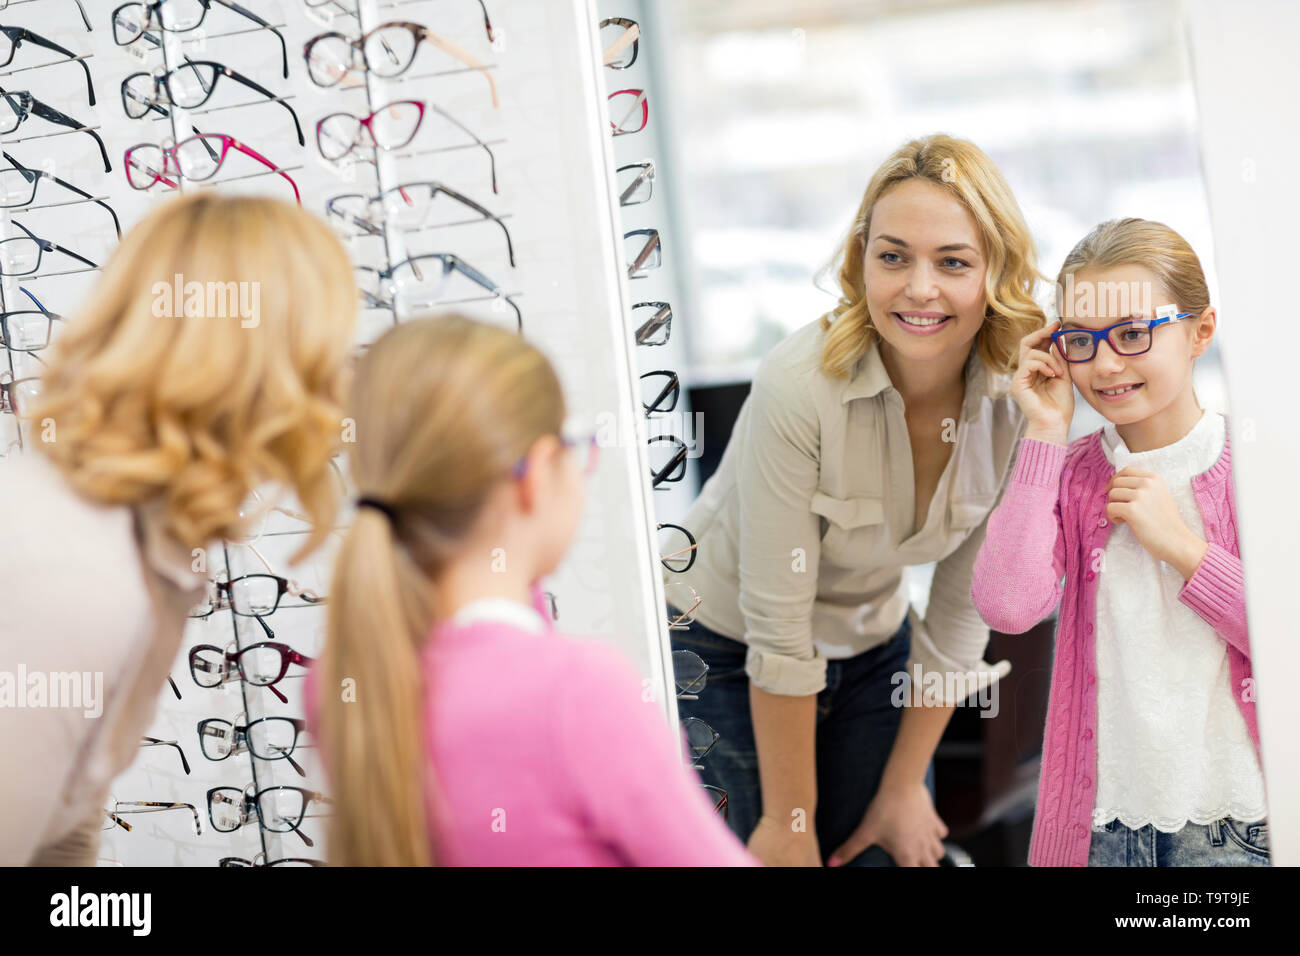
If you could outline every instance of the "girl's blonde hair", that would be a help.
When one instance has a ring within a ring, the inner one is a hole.
[[[350,448],[351,473],[361,496],[376,499],[393,510],[393,517],[372,507],[360,507],[339,551],[330,593],[327,642],[321,662],[321,737],[336,793],[328,840],[333,863],[345,865],[428,865],[435,855],[426,815],[433,784],[425,750],[421,651],[439,615],[432,584],[480,517],[492,491],[541,435],[561,433],[565,410],[560,382],[545,355],[514,333],[455,315],[406,322],[380,337],[360,362],[349,400],[357,440]],[[355,701],[343,702],[340,691],[345,686],[355,687]]]
[[[1045,323],[1043,311],[1033,298],[1034,281],[1039,278],[1033,239],[1008,184],[990,158],[973,143],[940,133],[907,142],[886,159],[870,180],[842,250],[838,275],[841,297],[837,306],[820,323],[826,334],[822,358],[822,370],[835,377],[846,378],[879,335],[872,324],[865,295],[863,262],[874,206],[889,189],[911,179],[925,179],[953,194],[970,212],[980,235],[987,265],[985,276],[986,317],[975,342],[986,367],[998,372],[1012,372],[1018,357],[1019,340]]]
[[[1066,277],[1087,269],[1103,269],[1123,265],[1140,265],[1153,273],[1173,298],[1180,311],[1199,316],[1210,306],[1209,290],[1200,260],[1188,242],[1177,232],[1163,223],[1132,217],[1102,222],[1075,245],[1063,262],[1057,278],[1058,313],[1061,305]]]
[[[40,447],[79,493],[99,503],[134,504],[162,495],[166,530],[189,549],[205,548],[214,538],[238,538],[242,532],[240,505],[262,481],[278,482],[294,491],[314,526],[294,561],[313,550],[330,533],[340,494],[331,461],[340,433],[344,364],[353,338],[358,298],[347,252],[325,224],[296,206],[279,200],[202,193],[165,202],[128,233],[107,264],[88,301],[55,342],[32,418],[35,427],[54,426],[51,438]],[[176,285],[184,305],[186,284],[198,282],[204,304],[221,305],[218,314],[175,314]],[[249,318],[227,313],[243,282]]]

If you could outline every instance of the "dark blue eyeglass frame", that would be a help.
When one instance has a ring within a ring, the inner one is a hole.
[[[1061,355],[1066,361],[1075,364],[1091,361],[1096,356],[1099,340],[1105,339],[1116,353],[1127,357],[1142,354],[1149,351],[1154,340],[1153,335],[1149,335],[1146,348],[1136,352],[1122,352],[1110,338],[1110,333],[1116,329],[1143,326],[1150,332],[1160,325],[1190,317],[1192,313],[1179,313],[1171,317],[1164,317],[1151,320],[1142,319],[1136,320],[1130,319],[1099,330],[1080,328],[1063,329],[1052,333],[1050,337]],[[1092,337],[1091,352],[1087,358],[1069,358],[1066,349],[1061,340],[1064,336],[1087,334]]]

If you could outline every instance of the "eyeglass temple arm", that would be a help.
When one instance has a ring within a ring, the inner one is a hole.
[[[497,285],[476,269],[453,254],[447,254],[446,258],[450,266],[463,274],[510,305],[515,312],[518,334],[523,335],[522,314],[519,308],[512,298],[501,290]]]
[[[497,182],[495,162],[495,157],[492,151],[482,139],[467,126],[432,102],[426,102],[425,107],[436,112],[453,125],[465,133],[487,152],[489,156],[493,194],[499,193]]]
[[[227,76],[259,92],[283,106],[289,111],[292,117],[300,146],[305,146],[305,138],[297,115],[292,106],[283,99],[264,87],[252,80],[227,67],[221,66],[221,71]]]
[[[93,137],[99,147],[104,164],[104,172],[111,172],[112,168],[104,142],[94,130],[65,114],[41,102],[33,97],[31,111],[37,115],[51,122],[68,127],[76,131],[84,132]]]
[[[481,214],[487,219],[495,221],[502,229],[506,240],[509,263],[513,268],[516,264],[513,247],[509,231],[504,222],[499,216],[491,212],[477,202],[462,194],[439,183],[430,183],[435,192],[439,191],[458,201]]]
[[[242,152],[261,163],[285,179],[290,185],[294,192],[296,201],[301,206],[301,199],[297,185],[285,172],[261,154],[233,138],[228,138],[229,143],[237,150]]]
[[[60,178],[42,170],[32,169],[24,166],[8,153],[4,151],[3,156],[11,165],[22,173],[30,182],[40,178],[47,178],[61,186],[105,208],[110,214],[114,222],[117,238],[121,238],[120,222],[116,213],[107,203],[95,197],[76,186]]]
[[[60,53],[79,63],[85,72],[88,89],[89,106],[96,105],[95,93],[89,69],[84,59],[74,52],[27,29],[21,29],[20,39],[25,38],[35,44]]]
[[[466,65],[482,72],[489,85],[493,108],[499,108],[499,99],[496,84],[487,66],[467,51],[448,39],[427,28],[422,28],[422,34],[421,39],[427,40],[432,44]]]
[[[629,267],[629,275],[639,270],[651,256],[655,250],[659,246],[660,240],[659,234],[656,231],[645,244],[643,248],[635,260]]]
[[[177,741],[166,741],[152,737],[144,736],[142,746],[170,746],[175,747],[180,755],[185,772],[188,776],[190,773],[190,766],[182,748]]]
[[[639,345],[648,338],[671,318],[671,309],[667,306],[661,306],[654,315],[639,327],[636,333],[636,338]]]
[[[74,0],[78,8],[81,19],[88,32],[93,32],[92,26],[88,18],[84,7],[81,0]]]
[[[653,165],[646,165],[641,172],[620,195],[620,205],[626,204],[626,202],[641,184],[645,182],[652,173],[654,168]]]
[[[271,31],[277,36],[282,48],[282,69],[283,77],[287,79],[289,75],[287,48],[284,37],[278,29],[251,11],[237,3],[226,0],[214,0],[219,4]]]
[[[639,25],[635,24],[626,28],[603,52],[603,65],[609,65],[624,50],[639,38]]]

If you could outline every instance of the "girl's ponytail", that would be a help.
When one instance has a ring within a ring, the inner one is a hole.
[[[558,377],[544,355],[515,334],[457,316],[404,322],[377,341],[360,363],[349,400],[356,441],[350,448],[351,476],[362,497],[375,500],[381,507],[360,507],[338,555],[330,593],[327,640],[321,663],[321,741],[335,794],[328,839],[331,862],[343,865],[425,865],[435,861],[426,815],[434,779],[426,748],[425,686],[422,650],[439,615],[433,583],[478,519],[491,491],[539,436],[560,433],[565,414]]]

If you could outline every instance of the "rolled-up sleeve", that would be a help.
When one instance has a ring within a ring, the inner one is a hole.
[[[974,564],[985,537],[988,515],[957,549],[937,563],[932,583],[924,622],[917,621],[913,611],[913,629],[908,674],[922,681],[921,689],[943,687],[943,704],[958,704],[971,695],[995,683],[1010,671],[1010,661],[1003,660],[991,665],[982,660],[989,638],[989,629],[976,610],[970,593]],[[940,703],[936,696],[929,702]]]
[[[810,507],[819,482],[820,425],[813,402],[798,376],[780,377],[761,365],[752,384],[742,454],[738,463],[739,549],[739,606],[745,622],[746,672],[754,685],[770,693],[791,696],[813,695],[825,687],[826,663],[813,644],[811,621],[817,592],[820,551],[820,520]]]

